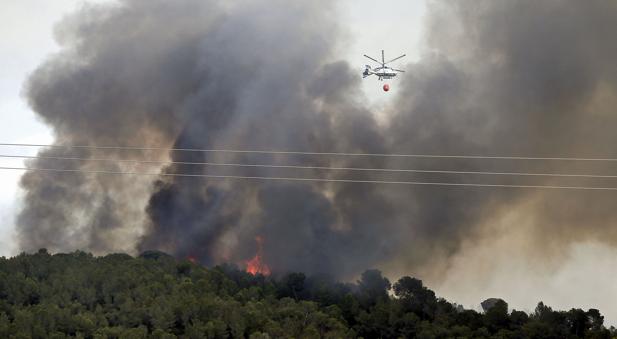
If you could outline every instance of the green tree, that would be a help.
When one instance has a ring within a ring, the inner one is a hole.
[[[484,309],[485,307],[485,323],[487,328],[493,333],[497,332],[501,329],[507,329],[509,325],[510,320],[508,314],[508,304],[504,300],[500,299],[488,299],[481,303]]]
[[[388,299],[388,292],[391,288],[391,284],[387,278],[383,277],[381,271],[377,270],[368,270],[362,273],[361,278],[358,282],[358,286],[361,304],[366,308],[375,304],[379,299],[384,300]]]
[[[403,307],[404,312],[412,312],[419,316],[422,319],[434,319],[437,306],[437,299],[434,292],[423,286],[422,281],[417,279],[406,276],[401,278],[395,283],[393,288],[395,296],[398,298]]]

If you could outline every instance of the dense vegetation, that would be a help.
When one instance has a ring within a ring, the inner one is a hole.
[[[291,273],[275,278],[251,275],[228,265],[207,269],[187,261],[179,261],[160,252],[147,252],[136,258],[123,254],[114,254],[99,258],[83,252],[50,255],[44,249],[35,254],[0,259],[0,338],[63,338],[67,337],[106,338],[348,338],[612,338],[616,330],[603,327],[603,318],[597,310],[555,311],[540,302],[532,314],[514,310],[509,313],[507,303],[497,298],[483,302],[484,313],[464,309],[437,297],[417,279],[405,276],[392,285],[376,270],[366,271],[356,285],[337,283],[323,277],[307,277],[301,273]]]

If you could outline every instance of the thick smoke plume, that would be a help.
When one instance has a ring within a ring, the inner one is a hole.
[[[431,1],[428,10],[426,52],[419,62],[408,65],[386,124],[377,123],[362,96],[359,72],[334,54],[344,35],[333,6],[326,1],[239,1],[231,5],[212,0],[123,0],[119,4],[85,7],[58,27],[57,36],[64,49],[35,71],[25,91],[34,110],[53,128],[58,144],[101,145],[159,145],[170,148],[305,150],[315,152],[409,153],[616,157],[617,51],[617,4],[605,1]],[[274,270],[299,270],[348,278],[368,267],[378,266],[389,272],[414,272],[437,280],[469,243],[484,244],[512,229],[525,245],[521,255],[554,262],[569,245],[585,240],[617,244],[615,193],[510,189],[421,187],[386,185],[263,181],[28,172],[21,182],[28,195],[18,221],[20,247],[28,252],[43,246],[55,251],[85,249],[101,252],[159,249],[184,257],[194,256],[204,263],[245,262],[256,253],[255,237],[263,237],[263,259]],[[105,150],[80,151],[55,148],[42,151],[40,155],[160,159],[166,161],[216,161],[358,167],[427,168],[457,170],[590,173],[609,174],[617,165],[590,162],[466,160],[389,160],[385,158],[352,157],[247,155],[189,152]],[[155,166],[77,162],[63,166],[85,169],[131,170],[144,172],[316,177],[366,179],[609,186],[615,182],[597,180],[393,174],[342,171],[213,168],[189,165]],[[502,223],[512,211],[528,216],[529,226]],[[58,167],[58,161],[37,159],[32,166]]]

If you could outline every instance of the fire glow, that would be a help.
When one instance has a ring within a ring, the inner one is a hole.
[[[271,270],[267,264],[263,262],[263,239],[261,236],[257,236],[255,239],[257,243],[257,252],[255,256],[250,260],[246,261],[246,271],[253,275],[261,274],[267,276],[271,274]]]
[[[197,264],[198,263],[197,261],[197,257],[193,255],[189,255],[187,258],[187,260],[193,264]]]

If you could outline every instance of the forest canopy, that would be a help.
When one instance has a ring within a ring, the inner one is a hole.
[[[43,248],[36,253],[0,259],[0,338],[241,338],[573,338],[614,338],[617,334],[615,328],[605,328],[602,314],[597,309],[558,311],[540,302],[532,313],[509,309],[504,299],[492,298],[482,302],[483,312],[466,309],[437,296],[418,279],[406,276],[392,283],[377,270],[366,270],[356,283],[340,283],[326,276],[310,276],[297,272],[267,276],[250,274],[231,264],[207,268],[187,260],[180,260],[161,252],[149,251],[135,258],[125,254],[111,254],[101,257],[79,251],[66,254],[51,254]]]

